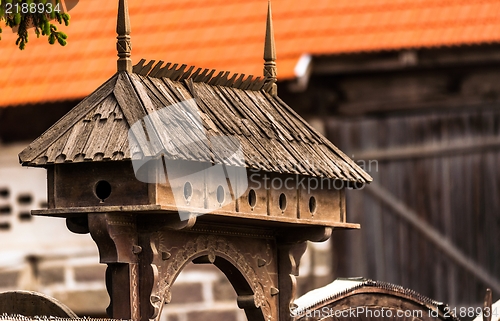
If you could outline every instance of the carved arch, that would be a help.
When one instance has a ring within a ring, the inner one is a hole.
[[[272,240],[258,239],[200,234],[193,238],[193,233],[173,231],[164,231],[151,234],[147,246],[143,254],[144,258],[143,262],[149,262],[142,265],[142,272],[150,276],[143,279],[152,280],[151,284],[145,286],[141,291],[147,291],[151,294],[147,303],[142,307],[151,309],[146,312],[150,320],[158,319],[164,304],[171,301],[171,287],[182,270],[189,262],[200,263],[211,263],[217,266],[226,276],[238,295],[238,306],[245,310],[248,320],[276,320],[278,300],[277,296],[277,261],[273,254],[277,252],[272,249],[274,245]]]

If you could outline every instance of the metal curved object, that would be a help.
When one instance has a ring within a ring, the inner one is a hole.
[[[453,315],[445,304],[435,301],[416,292],[393,284],[363,279],[339,279],[324,287],[311,291],[296,300],[294,305],[291,309],[291,313],[297,321],[367,320],[368,321],[385,319],[390,320],[443,320],[458,321],[459,319]]]
[[[78,316],[70,309],[65,305],[55,299],[40,293],[28,291],[10,291],[0,293],[0,317],[2,314],[11,315],[21,315],[26,317],[47,316],[65,318],[78,318]]]

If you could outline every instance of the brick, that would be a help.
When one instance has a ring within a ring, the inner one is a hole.
[[[169,314],[166,319],[166,321],[179,321],[180,319],[180,317],[176,314]]]
[[[93,266],[90,266],[78,267],[74,269],[75,279],[75,281],[79,282],[100,281],[104,281],[105,279],[105,275],[106,265],[97,265]]]
[[[49,285],[59,283],[64,283],[64,269],[62,268],[49,268],[45,269],[41,269],[39,272],[39,280],[42,285]]]
[[[220,278],[219,280],[213,283],[213,289],[214,299],[217,301],[236,301],[237,295],[235,291],[232,286],[228,280],[224,278]]]
[[[187,318],[188,321],[201,321],[199,320],[208,321],[233,321],[237,320],[237,311],[233,310],[229,310],[225,311],[213,311],[205,312],[207,311],[199,312],[194,312],[188,313]]]
[[[202,283],[174,283],[171,291],[172,295],[172,299],[171,304],[182,304],[199,302],[203,302]]]
[[[6,272],[0,274],[0,288],[12,288],[17,286],[17,281],[19,273],[17,272]]]

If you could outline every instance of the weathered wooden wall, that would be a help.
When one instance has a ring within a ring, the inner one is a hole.
[[[378,183],[416,212],[420,218],[436,228],[447,237],[462,251],[496,276],[500,277],[500,141],[500,110],[484,108],[459,112],[453,111],[356,119],[330,118],[327,126],[329,137],[360,164],[366,168]],[[343,264],[339,264],[338,276],[358,275],[400,284],[437,299],[456,305],[469,305],[479,302],[487,285],[478,281],[454,263],[443,253],[367,191],[350,191],[348,195],[347,209],[350,220],[361,223],[362,231],[352,231],[334,235],[335,243],[338,256],[342,256]],[[496,136],[496,144],[484,146],[484,142]]]
[[[452,241],[455,246],[495,277],[500,280],[500,50],[497,45],[461,48],[445,48],[414,51],[388,52],[313,58],[309,85],[298,92],[296,84],[280,87],[280,96],[309,121],[313,121],[327,136],[330,140],[371,174],[376,182],[418,214],[419,218],[432,226]],[[333,235],[335,277],[362,276],[403,285],[433,298],[453,305],[469,306],[481,303],[487,285],[457,265],[387,206],[371,194],[366,186],[366,190],[348,192],[347,220],[361,223],[361,231],[335,231]]]

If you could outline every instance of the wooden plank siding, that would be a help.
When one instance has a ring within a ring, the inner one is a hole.
[[[421,219],[430,224],[448,238],[464,253],[496,277],[500,278],[500,157],[500,110],[492,106],[481,108],[424,112],[409,114],[389,114],[354,118],[346,117],[330,117],[325,121],[327,137],[372,176],[374,180],[417,213]],[[480,302],[488,285],[480,282],[453,262],[411,226],[402,220],[384,204],[366,191],[347,191],[347,214],[351,221],[361,224],[361,231],[333,233],[337,269],[335,277],[348,276],[362,276],[403,285],[423,294],[450,304],[470,306]],[[405,150],[409,148],[416,151],[403,157],[393,154],[397,150]],[[445,153],[439,153],[439,147],[445,148],[452,145],[458,147]],[[379,155],[380,159],[365,159],[357,156],[375,156]],[[480,144],[496,138],[497,144]],[[435,148],[433,153],[417,153],[428,149]],[[457,148],[461,145],[468,147],[477,145],[482,148]]]

